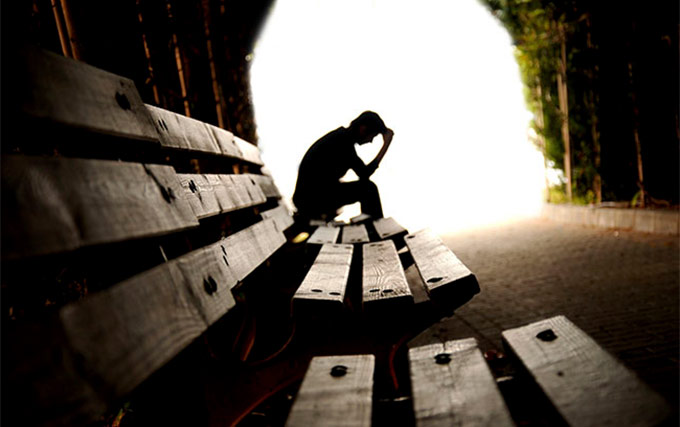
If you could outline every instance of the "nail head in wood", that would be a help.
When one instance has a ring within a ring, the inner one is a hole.
[[[546,342],[554,341],[557,337],[552,329],[547,329],[538,333],[536,336],[539,339]]]
[[[331,376],[336,377],[341,377],[346,375],[348,370],[347,366],[341,365],[337,365],[333,367],[332,368],[330,372]]]
[[[449,353],[440,353],[435,356],[435,362],[438,364],[447,364],[451,362],[451,354]]]

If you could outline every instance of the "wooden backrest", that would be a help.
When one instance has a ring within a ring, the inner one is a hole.
[[[16,395],[10,401],[17,403],[13,415],[34,423],[80,424],[92,420],[167,363],[237,304],[231,291],[286,243],[284,232],[293,222],[271,177],[260,173],[262,164],[257,147],[214,126],[155,107],[144,105],[131,81],[88,65],[29,48],[19,63],[23,77],[12,105],[12,116],[27,136],[2,146],[2,235],[3,303],[9,307],[9,317],[3,319],[7,376]]]

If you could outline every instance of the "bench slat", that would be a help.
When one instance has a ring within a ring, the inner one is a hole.
[[[243,160],[247,161],[260,166],[264,164],[261,158],[259,149],[251,143],[241,138],[234,136],[234,141],[241,152]]]
[[[451,425],[468,426],[513,426],[514,424],[493,377],[480,351],[474,338],[450,341],[409,349],[409,362],[414,410],[417,426],[447,426]]]
[[[219,175],[223,185],[226,189],[226,191],[233,203],[224,207],[223,212],[227,212],[259,204],[266,202],[266,198],[259,186],[247,175]]]
[[[383,242],[376,242],[363,245],[363,278],[362,282],[363,294],[362,300],[365,309],[377,304],[382,305],[390,303],[414,303],[395,245],[391,240]]]
[[[211,131],[207,128],[203,122],[157,107],[150,105],[146,105],[147,110],[152,118],[158,132],[162,146],[179,149],[197,151],[217,154],[221,154],[221,150]]]
[[[277,229],[281,231],[285,231],[294,223],[294,219],[288,209],[285,205],[282,204],[277,207],[261,213],[262,219],[272,219],[276,225]]]
[[[373,377],[375,359],[373,355],[353,355],[349,356],[336,356],[314,357],[307,371],[286,423],[287,427],[304,426],[370,426],[372,411]]]
[[[211,216],[216,215],[220,213],[220,207],[215,192],[215,183],[213,180],[209,181],[206,176],[198,174],[177,174],[183,191],[184,198],[190,205],[196,217],[200,219]]]
[[[62,307],[59,314],[68,343],[83,362],[88,372],[98,380],[94,388],[102,387],[106,393],[118,397],[130,392],[153,372],[165,364],[236,304],[230,290],[237,280],[221,260],[213,247],[207,247],[190,253],[88,297],[82,301]]]
[[[17,74],[20,78],[14,83],[20,85],[8,93],[21,95],[17,103],[22,112],[32,117],[106,134],[137,139],[159,141],[159,136],[132,80],[99,69],[78,61],[35,48],[26,47],[17,63],[12,64],[18,69]]]
[[[327,226],[319,226],[313,233],[306,243],[311,244],[317,244],[336,243],[338,236],[340,232],[341,228],[337,227]]]
[[[3,200],[2,211],[3,257],[31,256],[71,250],[83,246],[121,241],[135,238],[159,235],[196,226],[198,222],[190,206],[181,196],[179,181],[172,167],[98,160],[12,156],[2,156],[2,188]]]
[[[637,376],[604,350],[590,337],[564,316],[557,316],[518,328],[504,331],[501,336],[517,356],[566,421],[572,425],[596,426],[609,425],[626,426],[657,425],[669,415],[669,408],[663,399],[637,378]]]
[[[200,219],[263,203],[267,200],[262,191],[250,177],[245,175],[185,174],[178,174],[184,199],[190,204],[195,215]]]
[[[353,249],[353,245],[333,244],[324,244],[313,264],[302,283],[294,295],[294,300],[297,304],[306,302],[310,303],[317,302],[329,302],[333,304],[342,306],[344,299],[347,282],[349,277],[350,267],[352,259]]]
[[[348,244],[365,243],[370,241],[365,225],[347,225],[342,228],[342,243]]]
[[[264,175],[250,174],[245,174],[252,178],[260,187],[267,198],[275,198],[280,199],[281,195],[271,176]]]
[[[381,239],[388,239],[402,235],[408,234],[407,230],[397,223],[391,216],[387,218],[381,218],[372,222],[375,228],[377,233]]]
[[[471,296],[479,292],[479,286],[475,277],[470,271],[439,238],[428,230],[422,231],[406,236],[405,240],[426,286],[430,298],[437,298],[441,295],[453,293],[463,296]]]
[[[281,231],[277,229],[272,219],[267,219],[261,221],[250,227],[224,239],[218,243],[223,256],[223,260],[229,267],[239,281],[242,281],[246,277],[283,245],[286,240]]]
[[[241,159],[243,158],[243,155],[238,147],[235,142],[233,133],[215,126],[206,123],[205,125],[211,133],[219,148],[222,154],[226,156]]]

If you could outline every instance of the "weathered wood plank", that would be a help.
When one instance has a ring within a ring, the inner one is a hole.
[[[153,372],[165,364],[235,305],[230,289],[236,282],[236,278],[222,262],[213,247],[198,250],[148,271],[91,296],[77,303],[67,305],[60,310],[59,316],[70,347],[77,354],[90,378],[96,378],[93,388],[98,389],[115,398],[130,392]]]
[[[417,426],[513,426],[514,424],[493,377],[473,337],[461,340],[451,341],[409,349],[409,362],[414,410]]]
[[[182,193],[185,199],[190,205],[196,217],[200,219],[219,214],[221,211],[215,192],[214,181],[209,181],[205,176],[198,174],[177,174],[183,191]],[[221,185],[219,180],[217,184]]]
[[[370,426],[372,411],[373,376],[375,362],[374,355],[352,355],[350,356],[330,356],[313,358],[307,371],[286,423],[287,427],[304,426]]]
[[[504,331],[502,335],[505,342],[517,356],[566,421],[571,425],[588,426],[614,425],[619,426],[656,426],[669,415],[669,408],[664,400],[638,379],[636,375],[604,350],[590,337],[564,316],[557,316],[517,328]]]
[[[431,299],[453,296],[467,300],[479,291],[479,286],[475,277],[470,271],[439,238],[428,230],[424,230],[407,236],[405,240],[426,286],[429,295]]]
[[[371,219],[371,215],[364,213],[362,213],[354,217],[350,218],[350,224],[356,224],[363,223]]]
[[[396,222],[391,216],[387,218],[381,218],[372,222],[375,228],[377,233],[381,239],[388,239],[408,234],[408,231]]]
[[[205,125],[212,134],[214,139],[219,147],[222,154],[226,156],[241,159],[243,158],[243,155],[238,147],[235,142],[233,133],[215,126],[206,123]]]
[[[189,205],[181,196],[182,191],[177,177],[172,167],[110,161],[57,158],[43,158],[19,156],[2,156],[2,215],[3,257],[8,258],[45,254],[70,250],[84,246],[158,235],[197,226],[198,222]]]
[[[213,134],[206,126],[203,122],[154,106],[145,105],[152,119],[160,137],[161,145],[172,148],[197,151],[217,154],[221,154],[222,152]]]
[[[263,219],[272,219],[276,225],[277,229],[281,231],[287,230],[294,222],[293,218],[290,212],[286,206],[281,203],[278,207],[262,212],[261,215]]]
[[[81,62],[35,48],[25,47],[22,51],[22,56],[12,65],[17,68],[18,80],[12,83],[18,85],[7,93],[20,95],[16,104],[23,113],[35,118],[44,119],[74,127],[117,136],[137,139],[158,141],[159,136],[135,86],[131,80],[96,68]],[[7,105],[15,105],[13,101]]]
[[[250,162],[257,165],[262,165],[264,164],[260,156],[260,152],[258,148],[254,145],[249,142],[238,137],[234,135],[234,141],[241,152],[243,160]]]
[[[275,198],[280,199],[281,195],[271,176],[254,174],[244,174],[255,181],[260,187],[267,198]]]
[[[336,243],[341,230],[342,229],[338,227],[324,226],[319,226],[313,233],[306,243],[311,244],[318,244],[322,245],[328,243]]]
[[[342,235],[341,237],[342,243],[349,244],[365,243],[370,241],[365,225],[348,225],[343,227],[342,228]]]
[[[305,303],[324,302],[342,306],[344,299],[347,282],[349,277],[350,267],[352,259],[353,249],[353,245],[333,244],[324,244],[313,264],[302,283],[294,295],[294,301],[296,304]]]
[[[395,245],[391,240],[383,242],[376,242],[363,245],[363,262],[362,299],[365,310],[373,306],[389,304],[413,304],[413,300]]]
[[[266,197],[258,185],[247,175],[219,175],[223,185],[226,189],[228,195],[233,204],[223,208],[223,212],[228,212],[234,210],[256,205],[266,202]]]
[[[281,230],[277,229],[272,219],[265,219],[233,235],[229,236],[218,243],[222,252],[224,263],[229,266],[235,277],[241,281],[246,277],[284,244],[286,240]]]
[[[417,304],[423,303],[429,301],[429,297],[427,293],[425,284],[422,279],[414,263],[404,271],[407,282],[414,300],[414,303]]]

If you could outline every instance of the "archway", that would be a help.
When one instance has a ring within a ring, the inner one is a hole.
[[[391,147],[374,178],[382,193],[385,214],[396,218],[411,231],[428,226],[442,233],[538,212],[543,182],[542,157],[527,140],[527,125],[531,115],[525,109],[519,73],[508,34],[483,6],[474,0],[420,2],[416,8],[411,2],[377,1],[326,2],[278,0],[256,47],[251,73],[253,99],[261,145],[265,159],[286,197],[292,194],[299,162],[306,149],[317,139],[328,131],[347,124],[363,110],[376,110],[396,133]],[[382,145],[379,136],[374,143],[358,151],[369,161]],[[346,209],[346,216],[355,213],[353,209]]]

